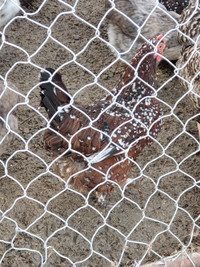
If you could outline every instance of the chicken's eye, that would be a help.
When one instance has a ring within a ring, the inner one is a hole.
[[[163,52],[166,48],[165,42],[164,44],[163,42],[161,43],[157,46],[157,51],[161,54],[163,54]]]

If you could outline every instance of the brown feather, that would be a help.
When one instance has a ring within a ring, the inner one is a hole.
[[[152,142],[152,137],[156,138],[161,128],[162,123],[160,119],[162,112],[158,100],[151,95],[155,92],[153,88],[156,75],[156,57],[154,54],[154,46],[145,43],[138,52],[132,63],[132,67],[128,66],[116,88],[111,92],[116,96],[115,102],[110,94],[104,99],[84,108],[76,103],[67,108],[66,113],[64,107],[60,114],[60,122],[56,131],[62,135],[60,136],[55,132],[48,129],[45,134],[44,138],[47,148],[53,152],[54,156],[58,156],[62,153],[66,152],[57,162],[57,171],[59,175],[78,191],[86,193],[95,189],[100,200],[103,195],[109,192],[118,185],[122,187],[127,183],[128,174],[133,164],[133,162],[144,147]],[[160,46],[158,43],[161,37],[152,40],[152,44]],[[161,53],[165,46],[164,41],[161,41]],[[87,116],[89,116],[93,122],[91,128],[90,121]],[[88,164],[87,160],[94,160],[93,163]],[[102,158],[95,161],[96,156]],[[71,151],[69,148],[69,141],[71,144]],[[109,154],[104,155],[104,150]],[[59,85],[63,88],[65,86]]]

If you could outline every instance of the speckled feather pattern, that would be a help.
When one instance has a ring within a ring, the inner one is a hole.
[[[192,39],[191,40],[182,34],[179,34],[178,38],[180,43],[182,44],[182,53],[179,59],[176,64],[179,69],[180,67],[179,74],[183,79],[179,79],[184,88],[189,91],[189,95],[193,103],[195,113],[200,113],[200,97],[199,99],[200,91],[200,78],[199,74],[200,66],[199,61],[200,63],[200,51],[199,40],[198,43],[197,49],[195,49],[194,45],[196,42],[200,32],[200,7],[199,0],[190,0],[188,7],[184,10],[180,18],[180,23],[184,23],[180,28],[181,31]],[[196,119],[200,124],[200,115]],[[190,83],[192,83],[192,90],[190,87]],[[193,82],[194,76],[195,78]],[[199,135],[200,138],[200,132]]]
[[[84,107],[75,103],[73,106],[69,105],[69,98],[66,102],[67,106],[58,108],[57,116],[60,117],[60,123],[56,123],[52,122],[52,128],[59,132],[65,139],[49,129],[45,133],[44,137],[46,148],[53,152],[55,157],[65,152],[65,155],[57,161],[57,173],[64,179],[69,182],[69,185],[82,192],[88,192],[101,183],[104,183],[96,188],[96,192],[99,199],[118,185],[122,187],[127,183],[128,174],[133,164],[132,160],[135,160],[138,155],[146,145],[152,142],[152,137],[156,138],[161,129],[162,123],[161,117],[162,113],[159,102],[155,97],[156,92],[150,87],[154,85],[156,74],[156,60],[153,54],[154,48],[148,44],[144,44],[137,54],[132,63],[133,68],[128,67],[117,85],[112,92],[115,99],[109,94],[106,98],[91,105]],[[46,94],[43,88],[50,88],[51,84],[47,83],[43,85],[42,94]],[[92,168],[88,168],[87,158],[91,160]],[[58,100],[59,96],[59,88],[54,88]],[[93,120],[92,127],[89,126],[90,121],[85,113]],[[135,77],[135,68],[138,67],[138,77]],[[66,87],[59,82],[59,85],[66,91]],[[143,58],[149,51],[151,54]],[[81,152],[86,158],[80,157]],[[43,104],[46,97],[42,97]],[[127,150],[127,154],[129,158],[126,157],[125,150]],[[154,39],[154,45],[158,42]],[[48,114],[50,109],[46,108]],[[71,150],[69,146],[69,141],[71,144]],[[79,171],[82,171],[77,175],[75,174]]]
[[[196,75],[198,72],[199,74],[200,67],[200,63],[199,65],[200,59],[200,47],[198,47],[198,52],[194,50],[194,46],[188,46],[184,51],[184,53],[182,57],[178,60],[176,65],[181,68],[179,72],[179,74],[184,80],[183,79],[179,79],[179,80],[186,90],[190,91],[189,95],[193,103],[195,109],[199,114],[200,110],[200,98],[198,95],[200,96],[200,74]],[[193,87],[191,91],[190,87],[190,83],[192,83]],[[200,115],[198,119],[200,123]],[[192,81],[195,76],[196,76],[197,77]],[[181,67],[185,65],[185,67]]]
[[[188,7],[184,9],[184,10],[179,20],[179,23],[183,24],[179,27],[180,31],[184,34],[179,33],[178,35],[178,39],[179,43],[183,46],[183,48],[189,45],[193,45],[199,36],[200,32],[200,7],[199,0],[190,0]],[[188,38],[189,36],[192,40],[191,40]],[[199,41],[198,39],[198,43],[199,45]],[[193,39],[194,42],[192,42]]]
[[[189,2],[189,0],[159,0],[160,3],[164,5],[167,9],[167,10],[177,12],[175,13],[181,14],[184,9],[188,6]]]

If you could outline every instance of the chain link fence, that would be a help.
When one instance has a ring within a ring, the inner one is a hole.
[[[1,114],[0,159],[0,266],[62,266],[141,266],[148,263],[158,261],[165,266],[169,266],[165,261],[185,254],[190,260],[187,266],[199,266],[199,258],[196,260],[191,253],[199,252],[200,240],[199,236],[200,214],[200,190],[199,181],[200,165],[198,131],[196,124],[193,106],[187,92],[178,81],[175,63],[168,60],[161,62],[157,70],[157,78],[155,86],[164,113],[163,118],[164,124],[157,140],[147,147],[139,154],[128,177],[132,180],[124,189],[117,188],[107,195],[104,205],[98,203],[95,194],[86,195],[66,186],[66,182],[54,170],[52,155],[46,151],[43,139],[44,132],[47,127],[47,116],[44,109],[40,107],[40,92],[38,76],[41,69],[48,67],[60,70],[65,84],[74,100],[84,105],[91,104],[105,96],[117,83],[126,66],[125,60],[109,42],[107,31],[109,27],[109,8],[105,10],[105,1],[101,0],[36,0],[22,2],[21,11],[1,29],[1,39],[0,58],[1,70],[0,75],[2,91],[0,97],[1,105],[5,111],[7,102],[13,101],[13,105],[6,115]],[[18,120],[18,131],[13,130],[9,119],[13,113]],[[11,96],[3,97],[7,90],[11,91]],[[152,10],[147,16],[148,20],[156,10]],[[157,1],[154,9],[160,10]],[[142,34],[142,25],[138,33]],[[110,0],[111,8],[115,8]],[[177,30],[176,22],[173,29]],[[171,16],[167,11],[165,16]],[[10,137],[14,132],[14,138]]]

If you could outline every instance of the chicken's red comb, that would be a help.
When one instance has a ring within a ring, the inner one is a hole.
[[[164,43],[165,43],[165,42],[164,38],[162,34],[161,34],[157,36],[156,39],[157,40],[161,40],[161,38]]]

